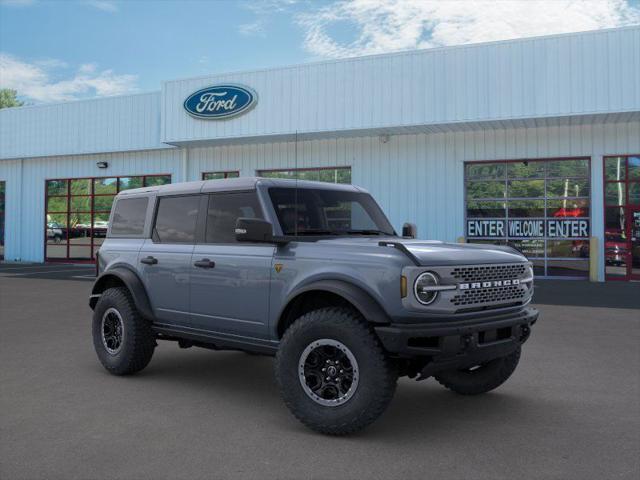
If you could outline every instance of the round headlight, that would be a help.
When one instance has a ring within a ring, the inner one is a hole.
[[[428,305],[434,302],[438,294],[437,290],[432,288],[438,286],[438,277],[434,274],[430,272],[426,272],[419,275],[414,284],[414,293],[417,300],[424,305]]]

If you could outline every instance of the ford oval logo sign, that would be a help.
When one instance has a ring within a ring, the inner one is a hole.
[[[211,86],[197,91],[190,95],[184,102],[184,108],[193,117],[205,119],[224,119],[245,113],[255,105],[257,101],[257,94],[251,89],[245,86],[229,84]]]

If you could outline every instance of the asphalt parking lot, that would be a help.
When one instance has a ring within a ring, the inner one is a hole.
[[[182,351],[173,343],[160,343],[148,368],[136,376],[119,378],[107,374],[96,359],[91,342],[89,297],[92,270],[85,266],[0,264],[0,479],[175,479],[180,478],[337,479],[528,479],[640,479],[640,284],[590,284],[583,282],[538,282],[535,301],[542,313],[513,378],[500,389],[480,397],[466,398],[450,393],[431,380],[423,382],[402,379],[388,412],[377,422],[359,435],[345,438],[322,437],[307,430],[292,417],[281,402],[273,380],[272,359],[235,352],[215,352],[194,348]]]

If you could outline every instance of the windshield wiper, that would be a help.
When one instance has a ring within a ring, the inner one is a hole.
[[[300,236],[305,235],[330,235],[334,236],[347,235],[377,235],[394,236],[386,232],[380,230],[370,229],[346,230],[333,230],[311,229],[306,229],[304,230],[299,230],[296,234]],[[288,232],[287,235],[295,235],[295,232]]]
[[[340,233],[336,231],[329,230],[313,229],[307,229],[305,230],[299,230],[297,231],[297,235],[339,235]],[[288,232],[287,235],[290,235],[295,236],[296,232]]]

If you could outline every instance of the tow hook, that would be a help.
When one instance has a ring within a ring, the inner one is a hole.
[[[528,325],[524,325],[521,329],[520,342],[522,343],[527,340],[530,334],[530,328]]]

